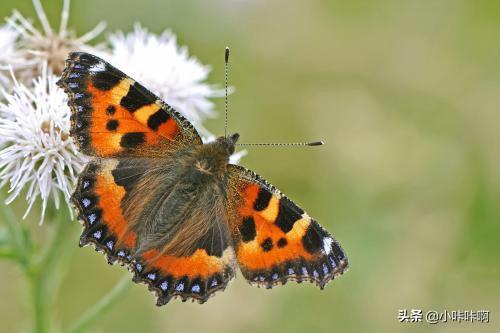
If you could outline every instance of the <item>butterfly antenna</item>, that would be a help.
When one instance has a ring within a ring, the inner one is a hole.
[[[282,143],[238,143],[235,145],[240,146],[272,146],[276,147],[291,146],[319,146],[324,145],[324,141],[317,141],[313,142],[302,142]]]
[[[324,145],[324,141],[315,141],[313,142],[302,142],[280,143],[237,143],[236,146],[269,146],[273,147],[296,146],[319,146]],[[228,113],[228,78],[229,56],[230,51],[229,47],[226,47],[225,52],[225,119],[224,132],[224,136],[227,137]]]
[[[224,137],[227,137],[228,113],[228,74],[229,58],[229,54],[230,50],[229,47],[226,47],[225,52],[225,118],[224,133]]]

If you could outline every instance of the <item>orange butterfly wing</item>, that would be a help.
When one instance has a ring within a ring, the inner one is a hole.
[[[251,171],[239,166],[229,165],[231,177],[233,183],[231,197],[234,207],[230,214],[235,247],[236,259],[243,274],[250,283],[261,285],[269,288],[278,284],[283,284],[290,280],[313,282],[321,288],[333,278],[343,273],[348,268],[348,260],[344,252],[336,240],[311,217],[279,191],[260,177]]]
[[[78,218],[84,223],[84,229],[80,238],[80,247],[91,243],[107,254],[108,262],[112,263],[118,260],[123,264],[130,263],[132,259],[131,254],[136,242],[137,235],[131,229],[121,204],[126,194],[126,188],[120,185],[113,172],[118,164],[117,160],[110,160],[94,161],[90,162],[80,176],[75,190],[71,199],[79,214]]]
[[[73,52],[69,56],[66,67],[58,84],[63,87],[69,97],[69,105],[72,111],[71,122],[71,133],[83,153],[90,155],[104,157],[110,157],[124,155],[152,155],[151,150],[158,151],[165,151],[176,142],[188,142],[192,144],[202,144],[201,138],[191,124],[181,115],[137,82],[132,79],[100,58],[87,53]]]

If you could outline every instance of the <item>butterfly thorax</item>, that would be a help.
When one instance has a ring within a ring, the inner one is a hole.
[[[235,144],[239,137],[239,134],[234,134],[228,137],[221,136],[216,141],[201,145],[196,147],[194,152],[192,161],[190,161],[191,165],[187,173],[187,177],[195,183],[197,183],[211,177],[217,178],[219,180],[223,178],[226,172],[229,158],[234,152],[235,148]]]

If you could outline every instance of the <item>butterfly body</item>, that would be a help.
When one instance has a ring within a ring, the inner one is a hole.
[[[131,202],[127,202],[127,206],[137,211],[138,216],[132,219],[138,222],[131,226],[137,235],[137,245],[133,255],[141,255],[148,250],[158,248],[167,243],[176,234],[184,234],[186,238],[176,238],[165,250],[180,256],[192,255],[194,250],[190,245],[190,240],[198,239],[206,233],[208,227],[213,223],[220,223],[219,228],[227,228],[227,220],[220,221],[224,215],[224,204],[228,197],[226,190],[229,180],[227,170],[230,155],[234,152],[234,146],[237,135],[226,138],[222,137],[214,142],[177,149],[175,153],[168,157],[151,160],[151,166],[144,173],[138,187],[130,190],[129,195]],[[121,163],[134,165],[134,160],[125,160]],[[222,249],[218,248],[215,252],[218,256],[222,256]],[[143,193],[149,193],[147,201],[143,203],[144,198]],[[124,177],[119,171],[115,171],[117,178]],[[184,232],[178,233],[178,228],[183,228]],[[209,252],[215,250],[207,248]],[[134,216],[134,211],[129,213]]]
[[[105,252],[109,262],[119,262],[129,267],[134,273],[134,281],[146,283],[157,295],[157,304],[162,305],[175,297],[205,302],[215,291],[224,289],[238,267],[250,283],[269,288],[291,280],[312,282],[323,288],[326,283],[346,270],[348,265],[347,258],[335,239],[312,218],[278,190],[252,171],[228,162],[239,136],[235,134],[204,144],[193,126],[178,113],[138,83],[103,60],[87,53],[71,53],[60,83],[68,94],[71,111],[71,134],[82,151],[92,158],[80,176],[72,199],[84,227],[80,242],[81,246],[92,244],[100,251]]]

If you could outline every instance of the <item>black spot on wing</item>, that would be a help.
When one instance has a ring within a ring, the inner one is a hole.
[[[301,218],[304,211],[297,206],[292,201],[285,197],[281,197],[279,204],[279,212],[275,224],[285,233],[289,232],[293,227],[294,223]]]
[[[267,208],[267,207],[272,196],[272,193],[267,190],[266,189],[261,187],[258,194],[253,206],[256,211],[261,211]]]
[[[113,119],[114,120],[109,120],[106,125],[106,128],[110,131],[114,131],[118,128],[119,124],[119,122],[117,120]]]
[[[110,116],[114,115],[116,111],[116,107],[113,105],[109,105],[106,109],[106,114],[110,115]]]
[[[242,241],[246,243],[252,241],[256,236],[255,222],[252,216],[249,216],[244,218],[242,223],[239,228],[240,233],[242,238]]]
[[[88,66],[92,66],[96,65],[100,62],[99,58],[87,53],[75,52],[71,52],[73,53],[70,53],[69,59],[74,60],[76,60]]]
[[[323,242],[323,238],[329,236],[326,233],[316,221],[312,220],[308,227],[306,232],[302,238],[302,243],[305,249],[310,253],[315,253],[319,252],[322,248]]]
[[[127,133],[122,136],[120,142],[120,146],[124,148],[127,148],[132,149],[137,147],[145,142],[145,134],[142,132],[130,132],[132,133]]]
[[[92,85],[96,88],[103,91],[107,91],[111,89],[117,85],[125,77],[120,73],[116,72],[112,67],[107,64],[102,63],[104,70],[96,72],[92,75]]]
[[[287,238],[280,238],[277,243],[278,248],[282,248],[286,246],[288,243],[286,239]]]
[[[270,238],[266,238],[261,244],[261,246],[264,252],[269,252],[273,247],[272,239]]]
[[[128,93],[120,100],[120,105],[129,111],[134,113],[138,109],[146,105],[151,104],[155,102],[157,98],[149,91],[141,85],[136,82],[129,88]]]
[[[158,110],[158,111],[151,115],[148,119],[147,124],[149,128],[156,131],[161,124],[166,122],[170,117],[165,110],[161,109]]]

